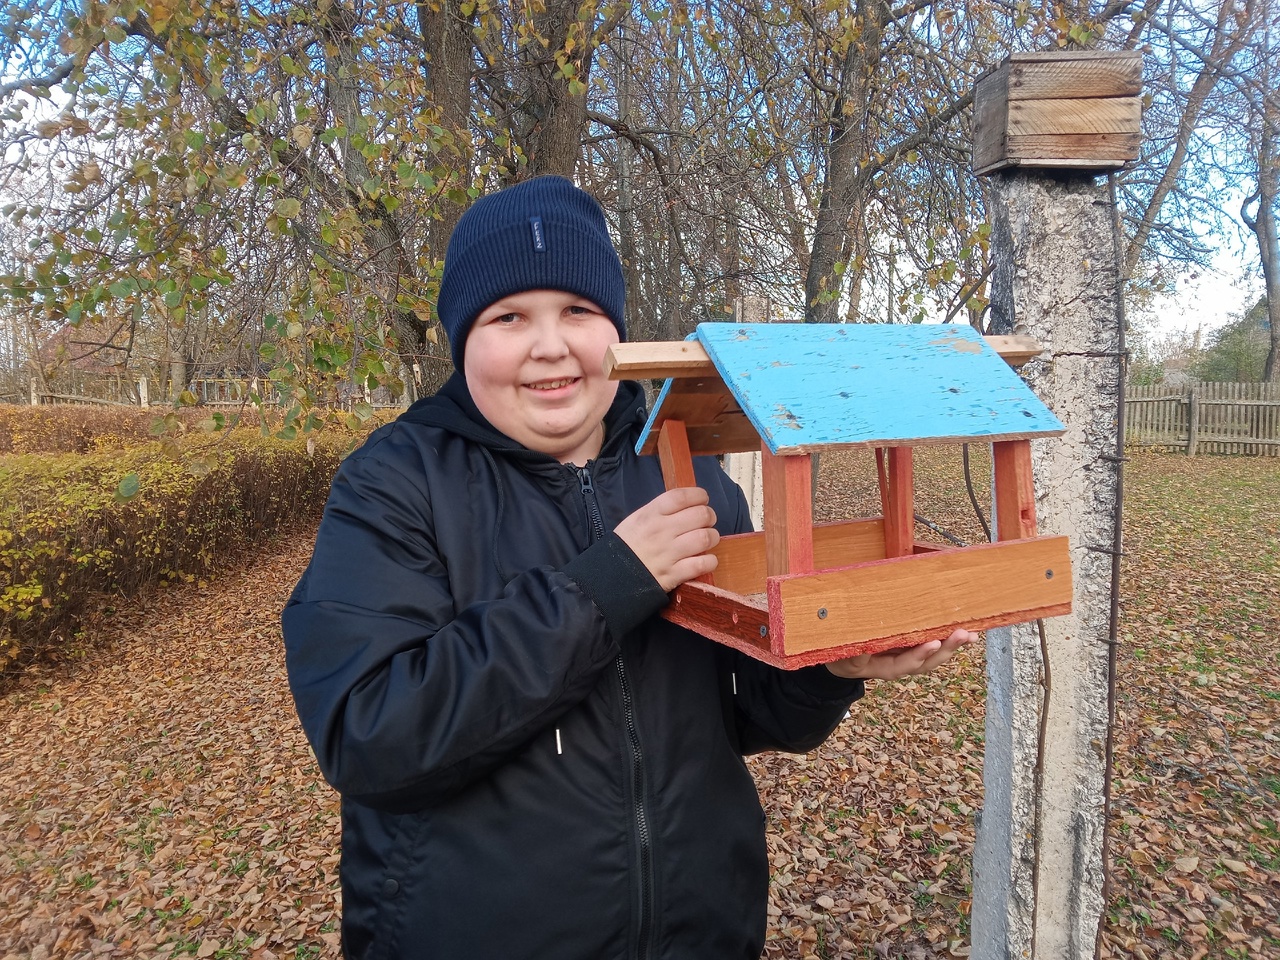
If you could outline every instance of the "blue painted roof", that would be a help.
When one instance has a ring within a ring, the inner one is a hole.
[[[757,324],[703,323],[694,335],[703,345],[738,406],[774,453],[801,453],[828,446],[883,445],[1013,439],[1061,434],[1065,428],[1005,361],[969,325],[803,324]],[[669,380],[658,400],[639,446],[664,418],[662,407],[673,386]]]

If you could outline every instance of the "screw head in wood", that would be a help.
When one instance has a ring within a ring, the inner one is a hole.
[[[1048,581],[1048,579],[1052,579],[1054,575],[1054,571],[1051,569],[1047,569],[1045,572],[1045,577]]]
[[[827,608],[820,608],[817,613],[818,619],[825,619],[828,614]]]

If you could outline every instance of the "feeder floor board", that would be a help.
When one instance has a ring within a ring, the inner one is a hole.
[[[777,667],[792,669],[943,639],[958,627],[979,630],[1068,613],[1071,608],[1072,580],[1067,537],[1046,537],[950,549],[933,549],[907,557],[885,559],[810,574],[767,578],[766,599],[692,581],[678,587],[663,617]]]

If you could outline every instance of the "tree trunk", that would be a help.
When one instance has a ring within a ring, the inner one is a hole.
[[[860,177],[860,161],[869,155],[872,92],[881,58],[881,42],[888,11],[882,0],[859,0],[856,16],[862,28],[857,40],[850,41],[844,54],[839,91],[832,104],[824,181],[820,198],[805,285],[805,322],[835,322],[839,319],[840,295],[844,280],[836,275],[837,258],[844,243],[862,184]]]
[[[1260,108],[1261,114],[1257,161],[1258,184],[1255,194],[1246,200],[1241,209],[1242,217],[1253,232],[1257,240],[1264,279],[1270,342],[1263,372],[1263,381],[1280,382],[1280,262],[1280,244],[1277,233],[1277,202],[1280,197],[1280,158],[1277,154],[1280,146],[1280,111],[1273,97],[1264,97]],[[1256,199],[1258,203],[1257,216],[1249,216],[1248,207]],[[1269,71],[1264,68],[1262,90],[1269,90],[1267,79]]]
[[[318,21],[319,31],[325,42],[327,88],[335,117],[346,133],[338,143],[346,192],[355,204],[360,218],[363,242],[377,268],[383,302],[388,306],[390,323],[395,334],[399,356],[410,365],[422,354],[427,325],[411,308],[400,301],[401,285],[417,275],[416,261],[407,254],[399,221],[379,200],[364,197],[362,184],[371,176],[371,169],[363,153],[350,143],[353,133],[367,128],[360,101],[360,67],[357,60],[356,13],[350,8],[334,3]]]
[[[618,138],[618,174],[617,213],[619,220],[619,257],[622,265],[626,290],[625,320],[630,339],[645,339],[639,320],[638,304],[640,295],[640,282],[638,264],[639,253],[636,238],[636,223],[633,182],[634,148],[630,139],[624,136]],[[619,122],[629,127],[633,124],[633,59],[635,47],[629,33],[629,23],[625,18],[619,26],[618,41],[615,48],[619,64],[617,78]]]
[[[423,49],[428,61],[426,69],[428,95],[438,114],[438,123],[446,132],[447,138],[438,155],[443,167],[456,171],[457,185],[464,189],[471,185],[474,159],[469,128],[473,110],[471,89],[473,16],[464,15],[458,0],[447,0],[438,4],[418,2],[416,6]],[[443,190],[437,208],[440,216],[429,224],[428,239],[431,256],[442,260],[447,242],[465,207],[449,200]]]
[[[527,85],[522,113],[514,133],[528,162],[527,177],[555,174],[573,178],[587,121],[586,94],[596,39],[593,35],[594,13],[590,13],[576,0],[546,0],[545,4],[533,6],[532,21],[533,38],[522,47],[521,60]]]

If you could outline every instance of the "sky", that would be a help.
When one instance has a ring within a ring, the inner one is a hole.
[[[1158,338],[1182,331],[1194,332],[1199,327],[1203,336],[1240,316],[1257,301],[1263,292],[1263,282],[1256,258],[1242,258],[1239,254],[1223,250],[1216,256],[1212,268],[1179,279],[1173,292],[1156,298],[1149,309],[1145,309],[1130,318],[1139,328]]]

